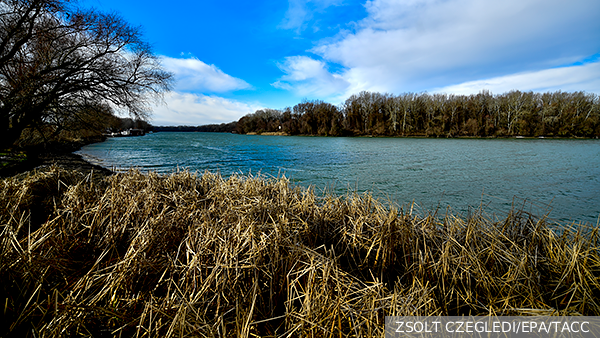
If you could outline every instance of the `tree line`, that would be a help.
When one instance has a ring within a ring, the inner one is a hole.
[[[271,109],[262,109],[241,118],[237,123],[237,132],[244,133],[281,132],[292,135],[359,136],[365,135],[380,136],[407,136],[452,137],[468,136],[479,137],[507,137],[511,136],[550,137],[600,137],[600,97],[594,93],[576,92],[557,92],[539,93],[514,91],[493,96],[488,90],[472,95],[409,93],[395,95],[364,91],[351,96],[342,104],[338,106],[318,100],[305,100],[293,107],[281,110]]]
[[[73,0],[0,0],[0,148],[8,148],[42,141],[46,142],[63,138],[101,132],[115,122],[113,108],[119,108],[128,112],[134,120],[144,120],[147,116],[147,102],[170,88],[172,74],[164,71],[147,43],[142,39],[139,29],[131,26],[117,15],[78,8]]]
[[[236,132],[237,122],[233,121],[235,122],[216,124],[212,124],[197,126],[151,126],[150,130],[157,132],[222,132],[229,133]]]

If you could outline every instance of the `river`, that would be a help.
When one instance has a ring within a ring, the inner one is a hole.
[[[597,224],[600,213],[600,140],[550,139],[442,139],[420,138],[367,138],[241,135],[220,133],[191,133],[161,132],[139,137],[111,138],[104,142],[85,146],[79,153],[88,160],[111,169],[122,170],[136,168],[170,174],[179,169],[219,172],[226,177],[235,173],[274,176],[286,175],[294,184],[314,187],[317,192],[325,190],[338,194],[369,191],[380,200],[406,208],[412,205],[420,212],[437,211],[443,215],[450,207],[452,213],[463,215],[482,206],[487,214],[503,217],[513,206],[540,216],[548,214],[549,218],[562,223],[579,222]]]

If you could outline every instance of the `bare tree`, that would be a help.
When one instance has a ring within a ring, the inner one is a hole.
[[[361,135],[444,136],[448,137],[463,136],[567,136],[600,137],[600,98],[597,94],[580,92],[570,93],[559,92],[542,94],[531,92],[515,91],[493,96],[489,91],[483,91],[476,95],[469,96],[449,94],[405,93],[397,96],[364,91],[348,97],[339,109],[322,101],[305,100],[293,108],[294,113],[288,108],[282,119],[285,130],[290,133],[329,135]],[[250,114],[240,120],[238,124],[242,133],[261,130],[252,124],[254,114]]]
[[[0,33],[2,40],[0,47],[0,146],[10,146],[18,139],[22,131],[27,128],[40,129],[51,124],[54,128],[44,129],[56,133],[63,127],[62,121],[72,121],[93,106],[110,106],[123,108],[136,118],[146,118],[148,100],[158,97],[169,89],[172,76],[161,68],[157,57],[153,55],[148,44],[142,40],[138,29],[132,27],[116,15],[74,9],[69,0],[0,0]]]

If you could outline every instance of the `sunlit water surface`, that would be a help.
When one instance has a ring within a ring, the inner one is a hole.
[[[86,146],[80,152],[86,159],[112,169],[123,170],[131,167],[163,173],[170,173],[183,168],[202,173],[206,170],[220,173],[226,177],[234,173],[286,176],[295,184],[314,187],[317,192],[326,189],[338,194],[369,191],[379,199],[406,208],[412,205],[421,211],[436,211],[445,214],[449,206],[454,214],[465,214],[482,205],[488,214],[505,215],[513,205],[540,216],[549,212],[549,217],[560,222],[586,222],[596,225],[600,214],[600,140],[536,139],[461,139],[294,137],[223,134],[219,133],[180,133],[162,132],[139,137],[111,138],[104,142]]]

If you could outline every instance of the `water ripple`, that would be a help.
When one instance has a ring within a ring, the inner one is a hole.
[[[376,196],[402,206],[415,203],[428,210],[451,207],[454,212],[465,213],[482,205],[490,212],[505,213],[513,205],[522,205],[542,213],[551,210],[550,217],[562,222],[573,221],[596,223],[600,212],[600,140],[512,139],[329,138],[319,137],[286,137],[205,133],[157,133],[140,137],[109,139],[105,142],[86,146],[79,152],[88,160],[109,168],[137,168],[165,173],[175,172],[179,168],[187,168],[192,171],[218,171],[225,176],[237,173],[261,173],[275,177],[285,175],[295,183],[343,194],[350,189],[359,192],[370,191]]]

